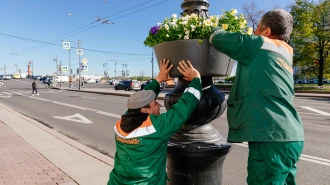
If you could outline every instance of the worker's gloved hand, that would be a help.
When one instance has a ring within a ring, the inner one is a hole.
[[[179,67],[177,67],[178,71],[184,76],[183,80],[184,79],[188,81],[192,81],[194,77],[195,78],[200,78],[200,73],[194,68],[189,60],[187,60],[187,63],[183,60],[179,62]]]
[[[164,58],[160,63],[159,68],[160,66],[160,71],[157,77],[155,79],[159,82],[157,83],[165,82],[169,80],[171,80],[174,79],[169,76],[169,72],[170,72],[173,66],[173,65],[172,63],[169,67],[169,60],[167,60]]]

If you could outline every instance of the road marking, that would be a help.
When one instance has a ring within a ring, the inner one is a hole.
[[[76,114],[75,114],[71,116],[63,116],[65,117],[54,116],[53,118],[61,119],[69,121],[79,122],[81,123],[90,124],[94,122],[92,122],[83,116],[78,113]]]
[[[330,114],[326,112],[321,111],[310,107],[300,106],[301,107],[308,110],[321,114],[321,115],[330,116]]]
[[[322,158],[312,156],[303,154],[301,154],[300,160],[302,160],[310,162],[319,164],[323,165],[330,166],[330,160]],[[248,143],[246,142],[242,142],[244,143],[233,143],[233,144],[245,147],[248,147]]]
[[[121,115],[109,113],[101,111],[97,111],[97,113],[109,116],[119,118],[121,118]]]
[[[98,98],[88,97],[82,96],[82,98],[91,99],[96,99]]]

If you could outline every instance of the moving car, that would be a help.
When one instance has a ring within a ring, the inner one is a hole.
[[[94,79],[87,79],[89,80],[85,80],[84,83],[93,84],[97,83],[96,82],[96,80]]]

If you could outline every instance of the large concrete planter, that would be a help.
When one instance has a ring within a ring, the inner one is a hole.
[[[178,62],[182,60],[190,60],[195,68],[200,72],[201,76],[205,77],[220,76],[226,76],[230,75],[234,62],[234,61],[226,55],[218,51],[211,45],[207,39],[191,39],[187,40],[180,40],[161,43],[154,46],[154,51],[159,65],[159,61],[165,58],[169,59],[171,64],[174,64],[174,66],[170,73],[170,77],[183,77],[177,69]]]

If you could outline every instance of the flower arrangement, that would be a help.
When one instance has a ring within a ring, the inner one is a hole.
[[[215,15],[208,18],[204,18],[199,16],[195,14],[187,15],[177,18],[177,14],[173,14],[171,18],[165,18],[164,23],[158,23],[158,25],[151,28],[148,36],[144,42],[146,46],[152,47],[157,44],[168,41],[180,40],[193,39],[209,39],[213,29],[219,27],[227,31],[236,32],[240,32],[246,34],[252,34],[252,28],[247,28],[247,23],[242,14],[237,16],[237,9],[232,9],[229,11],[223,11],[224,15]]]

